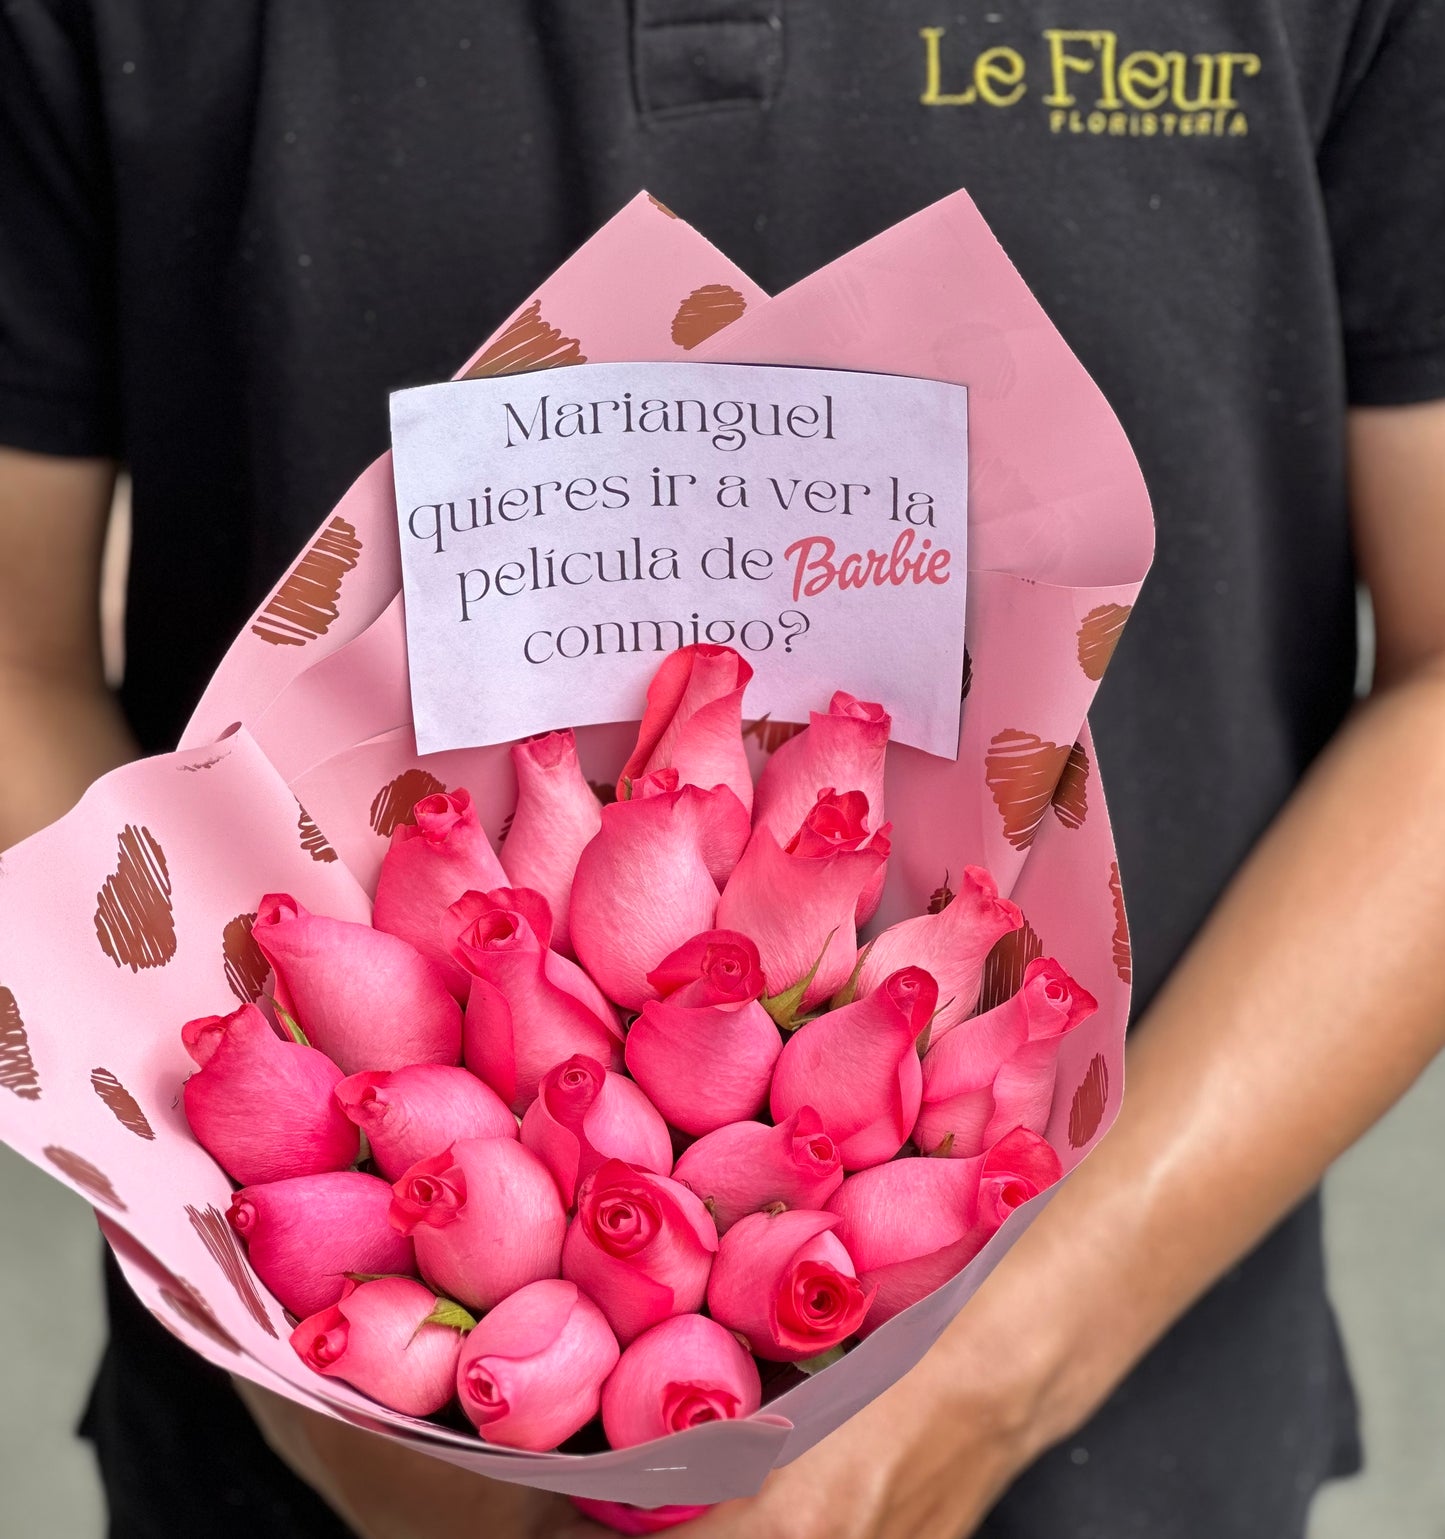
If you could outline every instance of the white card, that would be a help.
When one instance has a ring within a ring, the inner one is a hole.
[[[669,650],[699,641],[732,645],[755,668],[744,715],[805,722],[838,688],[887,706],[896,740],[951,759],[958,751],[967,580],[967,406],[964,386],[896,376],[815,369],[700,363],[593,364],[407,389],[390,398],[413,713],[420,752],[488,745],[554,729],[640,718],[648,680]]]

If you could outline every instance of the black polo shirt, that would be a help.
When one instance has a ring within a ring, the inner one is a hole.
[[[0,441],[52,454],[115,454],[131,467],[135,525],[124,705],[146,748],[169,747],[226,644],[351,477],[385,445],[387,391],[440,377],[639,186],[655,192],[773,291],[963,184],[1126,424],[1156,503],[1159,557],[1093,715],[1134,921],[1138,999],[1144,1004],[1349,704],[1355,663],[1354,588],[1344,482],[1344,410],[1445,395],[1445,4],[1412,0],[681,0],[9,0],[0,12]],[[1312,1491],[1354,1457],[1352,1402],[1323,1288],[1316,1203],[1310,1202],[1170,1336],[1089,1428],[1021,1481],[985,1530],[996,1539],[1288,1539],[1301,1533]],[[113,1336],[90,1426],[100,1446],[122,1536],[330,1534],[336,1522],[264,1452],[222,1380],[161,1334],[113,1289]]]

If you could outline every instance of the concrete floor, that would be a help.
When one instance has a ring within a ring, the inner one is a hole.
[[[1326,1490],[1318,1502],[1310,1539],[1441,1539],[1445,1534],[1445,1463],[1439,1456],[1445,1411],[1445,1185],[1439,1178],[1445,1122],[1444,1057],[1414,1091],[1334,1172],[1326,1189],[1333,1292],[1342,1314],[1363,1403],[1369,1468],[1364,1478]],[[71,1436],[99,1345],[97,1239],[89,1207],[4,1148],[0,1152],[0,1402],[0,1539],[101,1539],[102,1509],[89,1452]]]

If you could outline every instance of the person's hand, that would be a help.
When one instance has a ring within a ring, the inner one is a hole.
[[[917,1367],[805,1455],[774,1472],[755,1498],[723,1504],[671,1532],[679,1539],[960,1539],[972,1533],[1013,1479],[1041,1451],[1045,1441],[1033,1410],[1045,1378],[1043,1352],[1007,1329],[984,1292],[969,1305]]]
[[[565,1531],[570,1539],[609,1539],[607,1531],[583,1522],[566,1497],[492,1480],[401,1446],[388,1439],[309,1410],[237,1378],[236,1387],[271,1448],[301,1478],[311,1485],[362,1539],[549,1539]]]

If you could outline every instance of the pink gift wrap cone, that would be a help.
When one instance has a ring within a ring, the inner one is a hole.
[[[174,753],[122,767],[95,784],[72,813],[5,854],[0,871],[0,1137],[90,1201],[133,1289],[165,1326],[207,1360],[312,1408],[484,1475],[606,1502],[683,1507],[747,1495],[905,1373],[925,1352],[1049,1197],[1017,1210],[965,1271],[749,1419],[711,1423],[656,1444],[586,1455],[516,1453],[385,1409],[335,1379],[311,1374],[288,1345],[288,1320],[258,1280],[224,1218],[232,1186],[187,1128],[178,1092],[190,1070],[178,1023],[262,995],[269,973],[249,931],[261,893],[288,891],[313,912],[364,921],[391,830],[428,791],[468,787],[495,843],[516,793],[507,745],[418,757],[412,732],[391,469],[387,456],[363,472],[229,650]],[[461,377],[581,364],[682,358],[834,367],[922,376],[970,387],[968,660],[957,762],[894,745],[888,753],[887,804],[894,828],[888,883],[869,932],[918,912],[968,864],[988,867],[1028,919],[991,954],[981,987],[984,1006],[1009,997],[1033,956],[1051,955],[1100,1002],[1098,1012],[1065,1039],[1047,1137],[1068,1172],[1111,1125],[1121,1097],[1131,961],[1118,864],[1085,715],[1152,557],[1153,521],[1139,468],[1112,411],[1019,277],[966,194],[958,193],[906,220],[772,300],[671,212],[640,194],[537,291],[470,359]],[[578,732],[583,771],[599,786],[613,783],[635,739],[635,721]],[[692,295],[723,286],[735,297],[707,313],[732,322],[710,336],[688,329]],[[755,772],[788,729],[767,720],[746,729]],[[818,678],[819,709],[847,679]]]

